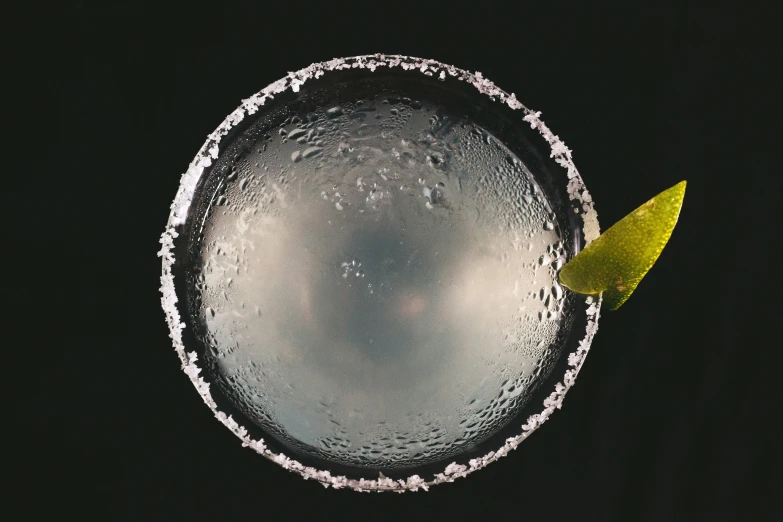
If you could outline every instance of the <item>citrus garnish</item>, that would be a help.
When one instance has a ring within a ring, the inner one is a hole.
[[[591,295],[603,294],[603,302],[612,310],[618,309],[628,298],[655,262],[666,245],[677,222],[685,193],[686,181],[682,181],[654,197],[616,223],[587,246],[564,266],[559,276],[562,285],[577,293]]]

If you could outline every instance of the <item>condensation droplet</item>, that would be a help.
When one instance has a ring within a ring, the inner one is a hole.
[[[303,151],[302,156],[304,158],[310,158],[314,157],[318,155],[323,151],[322,147],[313,146],[308,148]]]

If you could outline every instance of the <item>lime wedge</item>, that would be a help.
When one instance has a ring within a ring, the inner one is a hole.
[[[656,261],[670,237],[679,215],[685,193],[686,181],[682,181],[654,197],[629,214],[603,233],[566,264],[560,272],[559,278],[562,285],[577,293],[591,295],[603,294],[603,302],[612,310],[618,309],[634,291],[639,283]]]

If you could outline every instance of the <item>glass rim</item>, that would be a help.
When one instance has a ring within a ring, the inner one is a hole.
[[[598,237],[600,231],[594,204],[573,162],[570,149],[540,120],[541,112],[532,111],[520,103],[513,93],[509,94],[496,86],[479,72],[472,73],[434,60],[397,55],[375,54],[335,59],[310,65],[275,82],[243,101],[209,136],[181,178],[165,230],[160,238],[161,248],[157,255],[162,258],[161,301],[173,346],[180,359],[182,368],[214,415],[242,441],[242,445],[253,449],[259,454],[306,479],[314,479],[326,487],[347,488],[359,491],[407,491],[428,490],[430,486],[453,481],[485,467],[509,453],[548,419],[555,410],[560,408],[567,392],[572,386],[585,360],[598,326],[601,304],[601,298],[585,297],[586,331],[576,350],[568,355],[566,373],[545,400],[541,412],[532,414],[521,428],[520,435],[507,438],[502,447],[479,458],[471,459],[467,465],[452,462],[429,481],[415,474],[404,480],[385,477],[381,472],[376,479],[355,479],[307,466],[283,454],[269,449],[263,439],[254,440],[233,418],[220,410],[210,391],[210,384],[201,377],[196,352],[187,352],[181,335],[185,325],[179,313],[173,274],[175,239],[179,235],[177,228],[185,223],[198,183],[204,172],[219,156],[221,140],[247,116],[254,114],[269,100],[290,88],[295,94],[306,81],[319,78],[330,71],[350,69],[366,69],[372,72],[381,67],[391,69],[396,67],[443,79],[447,75],[472,85],[482,94],[524,113],[523,119],[546,140],[551,149],[550,158],[566,170],[568,179],[567,192],[570,200],[581,207],[582,230],[585,246]]]

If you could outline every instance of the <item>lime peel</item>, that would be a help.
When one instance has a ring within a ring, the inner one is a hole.
[[[591,295],[602,294],[603,302],[612,310],[618,309],[634,291],[639,283],[656,261],[669,239],[678,219],[685,193],[686,181],[682,181],[654,197],[623,218],[588,245],[564,266],[559,275],[560,284],[577,293]]]

